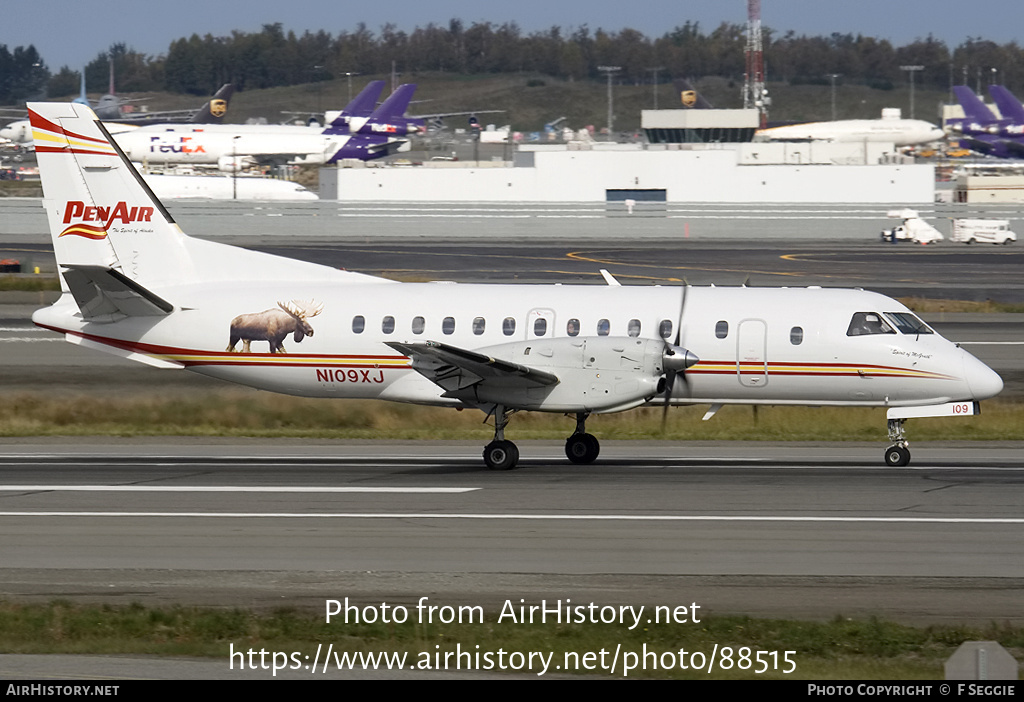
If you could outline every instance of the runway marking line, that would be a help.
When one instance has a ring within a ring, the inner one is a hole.
[[[205,512],[87,512],[42,511],[38,512],[0,512],[0,517],[122,517],[211,518],[333,519],[431,519],[567,521],[695,522],[763,522],[786,523],[889,523],[912,524],[984,524],[989,525],[1004,524],[1013,525],[1024,524],[1024,518],[855,517],[744,516],[710,515],[612,515],[502,514],[373,513],[227,513]]]
[[[481,490],[475,487],[340,487],[318,486],[184,486],[162,485],[0,485],[0,492],[64,492],[68,491],[77,492],[223,492],[246,493],[395,493],[458,494]]]

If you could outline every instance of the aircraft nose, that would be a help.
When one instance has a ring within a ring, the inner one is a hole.
[[[990,398],[999,394],[1003,388],[1003,380],[999,375],[985,364],[964,350],[964,375],[974,400],[981,400]]]

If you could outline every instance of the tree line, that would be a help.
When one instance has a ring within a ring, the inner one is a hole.
[[[614,31],[581,27],[568,31],[557,26],[525,34],[516,23],[478,22],[468,25],[454,18],[445,25],[431,23],[407,33],[388,23],[374,33],[363,23],[334,35],[326,31],[286,32],[280,23],[264,25],[258,33],[234,31],[230,36],[194,35],[172,41],[165,55],[146,56],[118,43],[101,53],[84,68],[89,86],[105,85],[112,61],[119,92],[164,91],[196,95],[211,95],[222,83],[233,82],[239,90],[268,88],[336,79],[347,74],[378,75],[397,70],[407,78],[426,71],[465,74],[507,73],[536,74],[573,81],[604,79],[600,66],[619,66],[615,81],[636,84],[713,75],[741,82],[745,68],[746,28],[741,24],[724,23],[706,32],[695,22],[687,22],[654,39],[630,28]],[[851,34],[811,36],[766,30],[763,40],[767,80],[774,82],[828,84],[834,74],[841,82],[890,89],[908,81],[902,65],[924,66],[914,79],[920,87],[944,90],[952,83],[985,84],[997,82],[1013,88],[1024,84],[1024,51],[1014,42],[1002,45],[975,37],[953,48],[930,36],[899,47],[884,39]],[[80,73],[66,65],[52,75],[33,46],[12,51],[0,44],[0,103],[11,104],[38,96],[61,97],[77,93]]]

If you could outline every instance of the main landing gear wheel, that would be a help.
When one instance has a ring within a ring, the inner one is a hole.
[[[519,457],[519,451],[517,446],[513,442],[506,440],[495,440],[488,444],[483,451],[483,458],[488,468],[492,470],[511,470],[516,467]]]
[[[504,438],[504,430],[507,425],[509,418],[516,410],[508,410],[504,405],[495,405],[492,412],[495,418],[495,428],[494,439],[484,448],[483,457],[488,468],[492,470],[511,470],[515,468],[519,459],[519,451],[517,446]]]
[[[576,427],[574,433],[566,439],[565,452],[567,457],[573,464],[590,464],[596,460],[600,451],[600,445],[597,438],[586,432],[585,424],[590,412],[581,412],[576,414]]]
[[[598,457],[600,450],[600,445],[598,439],[592,435],[587,433],[576,433],[567,438],[565,446],[565,451],[566,455],[571,462],[575,464],[589,464],[594,462]]]
[[[888,466],[897,467],[902,467],[908,465],[911,457],[909,449],[903,446],[895,445],[889,447],[885,453],[885,461]]]

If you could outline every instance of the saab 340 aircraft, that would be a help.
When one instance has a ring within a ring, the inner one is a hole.
[[[876,293],[845,289],[622,286],[605,271],[605,286],[401,283],[186,237],[88,107],[71,104],[32,103],[29,107],[63,294],[58,302],[33,314],[36,325],[64,334],[67,341],[166,369],[183,369],[267,390],[303,396],[362,398],[477,409],[494,418],[494,440],[484,448],[484,460],[491,469],[515,468],[520,452],[504,435],[511,415],[523,409],[574,415],[577,427],[566,442],[566,454],[573,463],[590,463],[598,457],[599,443],[585,427],[588,416],[644,406],[709,404],[709,416],[724,404],[887,407],[891,445],[884,453],[888,465],[906,465],[910,458],[902,423],[910,417],[978,414],[980,401],[1000,393],[1003,381],[990,368],[933,330],[899,302]]]

